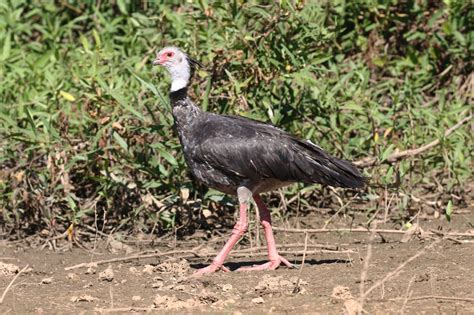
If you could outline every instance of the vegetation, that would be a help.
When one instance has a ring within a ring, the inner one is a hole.
[[[472,61],[474,42],[468,16],[473,14],[469,1],[457,0],[431,1],[373,0],[343,1],[282,1],[278,4],[261,5],[259,1],[208,2],[204,0],[183,4],[179,1],[148,2],[117,0],[111,5],[106,1],[6,1],[0,2],[0,93],[0,219],[4,235],[21,235],[46,229],[48,233],[63,232],[72,224],[94,225],[105,232],[132,228],[143,232],[161,231],[174,227],[184,231],[209,223],[199,213],[208,208],[211,217],[232,214],[233,199],[192,182],[186,168],[172,123],[167,97],[169,82],[165,72],[150,65],[156,50],[166,45],[180,46],[206,65],[196,74],[193,95],[205,110],[221,113],[238,114],[273,123],[301,137],[309,139],[336,155],[354,161],[371,155],[377,158],[377,166],[364,169],[371,178],[370,186],[357,197],[369,217],[387,202],[387,196],[395,197],[389,212],[401,223],[410,218],[416,196],[434,200],[439,211],[465,204],[466,183],[472,182],[472,139],[469,128],[464,125],[447,138],[443,136],[444,131],[472,113],[474,79]],[[338,198],[333,191],[315,185],[304,189],[297,185],[270,196],[274,208],[282,206],[281,199],[298,196],[300,211],[333,203]],[[393,152],[419,147],[440,138],[440,144],[423,153],[392,163],[384,163]],[[288,212],[298,207],[293,203],[288,205]]]

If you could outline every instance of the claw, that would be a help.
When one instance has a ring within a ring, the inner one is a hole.
[[[203,268],[197,270],[193,273],[191,277],[199,277],[203,275],[213,273],[219,270],[220,269],[225,272],[230,272],[230,270],[226,267],[222,265],[220,266],[213,263],[210,264],[210,265]]]
[[[276,259],[272,259],[272,260],[266,263],[259,265],[255,265],[248,267],[242,267],[237,270],[240,271],[258,271],[269,270],[273,270],[277,269],[280,265],[282,263],[288,267],[291,268],[296,268],[296,266],[292,264],[286,259],[279,255]]]

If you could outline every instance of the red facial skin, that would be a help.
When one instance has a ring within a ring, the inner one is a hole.
[[[158,65],[162,65],[169,61],[174,57],[175,53],[172,51],[163,51],[158,57],[157,55],[157,59],[154,60],[153,64],[155,65],[160,64]]]

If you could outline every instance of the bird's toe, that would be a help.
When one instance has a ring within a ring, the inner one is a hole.
[[[216,264],[212,264],[206,267],[202,268],[201,268],[195,271],[192,275],[192,277],[199,277],[203,275],[213,273],[219,270],[220,269],[225,272],[230,272],[230,270],[226,267],[222,265],[223,266],[214,265]]]
[[[270,270],[274,270],[278,268],[282,263],[288,267],[291,268],[296,268],[295,265],[291,264],[288,260],[280,256],[278,256],[278,258],[273,259],[268,262],[265,263],[260,265],[255,265],[247,267],[242,267],[237,270],[238,271],[257,271]]]

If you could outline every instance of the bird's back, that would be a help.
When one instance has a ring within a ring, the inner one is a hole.
[[[230,116],[201,112],[199,119],[193,122],[187,132],[192,133],[189,143],[183,144],[190,165],[196,177],[212,187],[216,186],[206,179],[219,177],[219,184],[217,189],[224,190],[222,186],[229,186],[229,190],[235,190],[240,184],[261,192],[271,190],[294,182],[317,183],[340,187],[348,187],[355,188],[364,186],[364,178],[356,167],[347,161],[331,156],[319,147],[306,140],[301,140],[274,126],[239,116]]]

